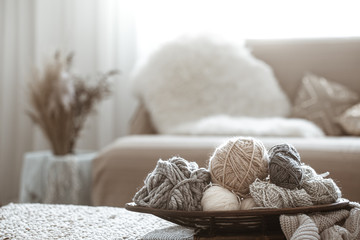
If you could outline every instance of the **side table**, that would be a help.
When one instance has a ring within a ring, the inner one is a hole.
[[[19,199],[19,203],[41,203],[72,204],[91,205],[91,165],[92,161],[97,154],[93,152],[80,152],[72,155],[55,156],[49,151],[40,151],[38,152],[30,152],[25,154],[22,169]]]

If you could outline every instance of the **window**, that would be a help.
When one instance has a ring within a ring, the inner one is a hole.
[[[247,39],[296,38],[344,37],[360,36],[360,14],[357,13],[360,5],[359,1],[335,0],[337,1],[325,0],[249,0],[245,1],[237,0],[155,0],[151,1],[136,1],[135,11],[137,26],[138,42],[140,50],[148,50],[167,40],[186,34],[215,34],[225,38],[234,40]]]

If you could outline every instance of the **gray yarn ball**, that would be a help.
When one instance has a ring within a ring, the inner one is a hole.
[[[179,157],[174,157],[166,161],[158,160],[156,167],[147,177],[145,180],[144,185],[134,196],[133,200],[137,205],[142,206],[161,209],[176,210],[183,210],[190,211],[201,210],[201,199],[205,188],[210,182],[210,174],[207,169],[202,168],[198,168],[198,166],[195,162],[191,162]]]
[[[292,145],[288,144],[280,144],[272,147],[269,151],[269,160],[270,158],[269,167],[270,181],[278,186],[289,189],[294,189],[299,187],[302,182],[303,174],[301,165],[300,156],[296,149]]]

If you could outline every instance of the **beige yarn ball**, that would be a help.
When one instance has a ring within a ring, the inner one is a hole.
[[[214,186],[209,187],[203,194],[202,201],[201,199],[201,204],[203,211],[225,211],[240,210],[241,204],[240,198],[239,198],[233,193],[227,189],[219,186],[214,185]]]
[[[268,174],[269,157],[268,156],[267,151],[262,142],[254,138],[248,137],[239,137],[230,139],[217,148],[211,157],[209,163],[209,169],[211,176],[211,181],[228,189],[238,195],[245,198],[245,197],[249,196],[249,187],[257,178],[262,179],[266,178]]]
[[[247,210],[257,207],[257,205],[254,200],[253,198],[249,197],[250,198],[246,198],[241,201],[241,208],[239,209],[243,210]]]

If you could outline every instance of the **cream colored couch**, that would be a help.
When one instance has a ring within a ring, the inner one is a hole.
[[[137,189],[142,186],[144,178],[155,166],[158,159],[167,159],[174,155],[178,155],[188,160],[197,162],[200,166],[206,167],[209,157],[217,146],[230,136],[190,136],[162,135],[158,134],[152,125],[151,120],[144,106],[140,103],[131,124],[131,136],[122,137],[101,151],[99,155],[93,162],[93,175],[92,200],[94,205],[123,206],[126,202],[130,202]],[[248,41],[247,45],[252,49],[253,55],[264,61],[272,67],[276,77],[292,102],[305,72],[312,72],[334,81],[338,81],[356,91],[360,94],[360,38],[348,38],[346,39],[324,39],[272,40],[264,41],[256,40]],[[354,201],[360,201],[360,137],[342,136],[340,137],[310,138],[298,138],[260,137],[267,148],[277,144],[286,142],[294,145],[301,155],[301,160],[319,172],[330,172],[330,176],[335,180],[340,187],[344,197]]]

